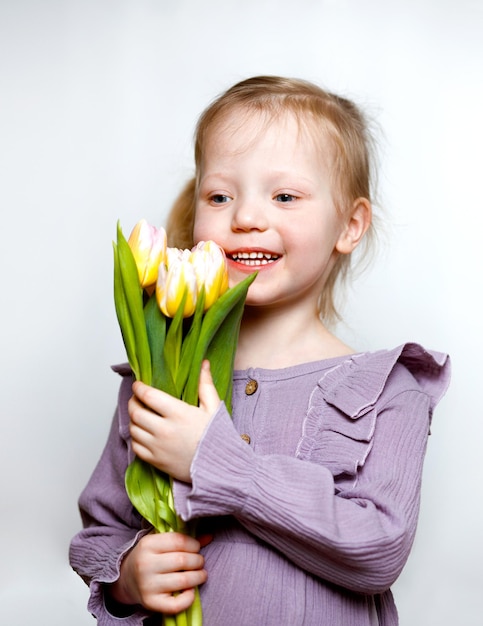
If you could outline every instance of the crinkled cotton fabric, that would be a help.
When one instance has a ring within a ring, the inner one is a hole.
[[[214,540],[203,549],[209,580],[200,588],[205,626],[301,625],[396,626],[399,620],[390,589],[407,560],[416,531],[423,464],[433,410],[448,387],[450,370],[448,355],[426,350],[414,343],[393,349],[341,357],[274,370],[256,368],[235,372],[232,417],[222,403],[205,430],[192,465],[192,484],[175,482],[175,506],[184,520],[198,519],[200,532],[211,532]],[[70,557],[72,566],[91,587],[89,608],[101,625],[161,624],[160,616],[137,610],[123,619],[110,614],[104,599],[104,586],[118,579],[122,558],[148,528],[131,506],[124,489],[124,473],[133,456],[130,445],[127,406],[132,381],[128,367],[116,368],[123,376],[117,409],[105,450],[79,501],[84,528],[71,542]]]

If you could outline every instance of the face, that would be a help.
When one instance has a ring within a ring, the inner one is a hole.
[[[241,119],[235,113],[208,135],[203,156],[194,228],[194,241],[213,240],[224,248],[228,260],[230,283],[235,284],[257,269],[259,273],[248,293],[247,305],[278,307],[289,305],[313,307],[314,312],[327,275],[334,263],[344,231],[344,224],[334,204],[330,174],[330,152],[328,142],[322,151],[319,142],[312,141],[291,114],[265,124],[257,113]]]

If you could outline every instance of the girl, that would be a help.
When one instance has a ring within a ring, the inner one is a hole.
[[[79,501],[85,528],[71,541],[71,564],[91,586],[90,609],[100,624],[161,624],[161,613],[173,614],[192,604],[194,585],[200,587],[205,626],[301,625],[358,626],[399,623],[390,588],[407,560],[416,529],[423,461],[433,408],[446,390],[449,377],[449,358],[412,344],[372,353],[357,353],[330,332],[327,324],[336,317],[333,288],[349,267],[350,255],[371,232],[369,139],[362,115],[353,104],[304,81],[259,76],[233,86],[205,111],[198,124],[195,149],[196,177],[182,193],[171,214],[168,227],[171,246],[190,247],[197,241],[213,239],[226,250],[232,285],[257,269],[258,275],[248,294],[235,363],[232,419],[219,399],[206,362],[200,378],[200,407],[194,407],[132,379],[128,367],[116,368],[123,377],[118,408],[104,453]],[[175,478],[175,507],[184,520],[200,518],[204,536],[200,541],[173,533],[152,535],[132,507],[124,491],[124,473],[134,454]]]

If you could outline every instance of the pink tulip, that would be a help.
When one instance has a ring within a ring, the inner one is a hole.
[[[197,284],[195,271],[193,266],[190,262],[190,258],[191,254],[189,250],[179,250],[175,248],[167,248],[167,268],[164,263],[160,263],[156,288],[156,296],[158,304],[163,314],[170,318],[174,317],[182,302],[185,293],[186,291],[186,298],[184,306],[183,317],[187,317],[192,316],[196,308],[197,294]]]
[[[156,228],[143,219],[136,224],[129,238],[128,243],[131,249],[138,270],[138,274],[141,287],[145,288],[155,284],[157,279],[159,266],[166,259],[167,237],[164,228]]]
[[[205,300],[204,309],[206,310],[212,306],[216,300],[228,289],[228,274],[225,254],[222,248],[212,241],[205,242],[201,241],[193,248],[190,260],[194,267],[198,284],[198,295],[204,285],[205,291]]]

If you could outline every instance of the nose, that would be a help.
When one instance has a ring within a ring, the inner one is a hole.
[[[254,230],[263,231],[267,230],[268,226],[268,217],[265,210],[259,203],[247,200],[237,202],[232,218],[232,230],[235,232],[246,232]]]

